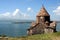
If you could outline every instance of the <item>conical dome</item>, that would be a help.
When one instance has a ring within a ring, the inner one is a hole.
[[[43,5],[42,7],[38,14],[36,15],[39,16],[50,16],[44,7]]]

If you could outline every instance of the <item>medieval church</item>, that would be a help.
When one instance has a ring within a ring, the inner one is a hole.
[[[27,34],[30,35],[38,34],[47,33],[51,33],[56,32],[56,22],[54,21],[50,21],[50,16],[48,12],[46,10],[44,6],[42,6],[41,10],[39,12],[36,16],[36,22],[32,22],[31,25],[31,27],[27,30]]]

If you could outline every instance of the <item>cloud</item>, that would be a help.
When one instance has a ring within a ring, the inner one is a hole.
[[[27,10],[27,12],[33,12],[32,8],[30,7],[28,7]]]
[[[9,12],[5,12],[7,13],[0,14],[0,16],[9,16],[11,14]]]
[[[30,14],[29,16],[28,13],[21,12],[20,9],[17,9],[11,13],[9,12],[1,13],[0,15],[0,19],[20,19],[18,20],[23,19],[29,19],[30,18]]]
[[[59,6],[54,10],[52,11],[56,14],[54,15],[60,15],[60,6]]]
[[[23,18],[27,18],[31,17],[27,14],[22,15],[25,17]]]
[[[13,13],[12,15],[14,16],[18,13],[19,13],[20,10],[18,9],[16,9]]]
[[[60,20],[60,6],[57,6],[57,8],[55,10],[53,10],[54,15],[52,17],[53,20],[56,20],[59,21]],[[54,16],[54,17],[53,17]]]
[[[17,20],[24,19],[29,19],[27,20],[32,19],[34,19],[32,17],[33,15],[34,13],[32,8],[30,7],[28,7],[25,12],[23,12],[19,9],[15,9],[15,11],[11,12],[0,13],[0,19],[5,19],[3,20],[7,19],[5,20],[15,19],[19,19]],[[31,14],[32,12],[33,14]]]

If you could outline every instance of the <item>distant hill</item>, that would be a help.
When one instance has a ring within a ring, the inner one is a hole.
[[[36,20],[0,20],[0,22],[31,22]]]
[[[60,21],[55,21],[58,23],[60,23]]]

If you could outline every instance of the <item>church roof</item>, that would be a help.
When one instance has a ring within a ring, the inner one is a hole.
[[[42,6],[42,7],[38,14],[36,15],[39,16],[50,16],[46,10],[44,6]]]

